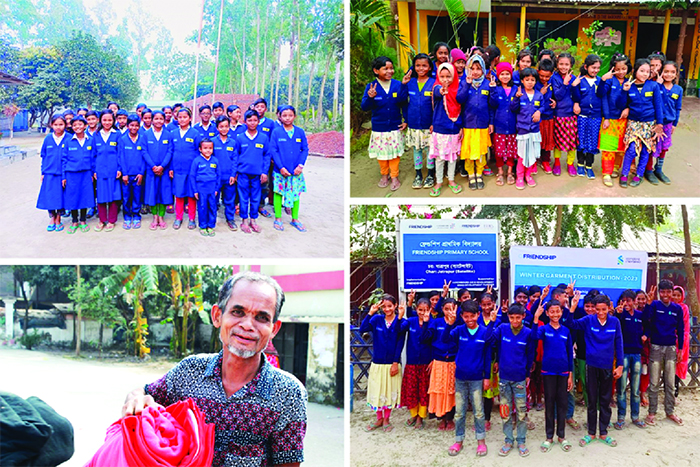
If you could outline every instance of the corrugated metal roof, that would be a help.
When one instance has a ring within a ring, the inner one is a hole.
[[[647,228],[637,234],[635,234],[629,226],[623,226],[623,238],[618,248],[623,249],[645,251],[651,254],[656,254],[656,238],[654,229]],[[659,251],[661,255],[668,256],[683,256],[685,253],[685,246],[684,239],[679,237],[663,233],[659,233]],[[700,258],[700,245],[696,243],[691,244],[692,255],[697,258]]]

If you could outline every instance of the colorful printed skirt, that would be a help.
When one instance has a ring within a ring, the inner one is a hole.
[[[626,152],[632,143],[635,143],[636,158],[640,156],[643,147],[646,147],[649,154],[653,154],[656,148],[656,143],[654,139],[654,130],[655,122],[640,122],[632,120],[628,120],[624,138],[625,150]]]
[[[401,157],[404,151],[403,134],[399,129],[388,132],[380,132],[372,131],[370,141],[368,152],[370,158],[381,160],[392,160]]]
[[[429,396],[429,402],[428,411],[435,414],[437,417],[441,417],[451,410],[455,407],[455,380],[456,362],[446,362],[434,360],[432,366],[430,377]]]
[[[555,149],[554,128],[554,119],[547,120],[540,120],[540,131],[542,139],[541,149],[545,151],[551,151]]]
[[[657,141],[656,148],[655,152],[653,153],[653,157],[659,157],[662,151],[667,151],[672,145],[672,141],[673,123],[663,125],[663,131],[666,136],[662,139]]]
[[[292,208],[295,202],[299,200],[300,194],[307,191],[304,174],[294,175],[287,177],[282,176],[281,173],[273,172],[273,192],[283,196],[283,207]]]
[[[430,159],[437,159],[439,158],[445,161],[453,161],[458,159],[461,149],[462,137],[461,133],[453,135],[447,134],[440,134],[433,131],[430,141],[430,149],[428,157]]]
[[[517,143],[516,134],[500,134],[494,133],[494,145],[496,156],[505,160],[510,159],[516,160],[517,156]]]
[[[554,117],[554,133],[555,147],[562,151],[571,151],[577,148],[577,115],[573,115],[568,117]]]
[[[405,148],[414,148],[420,150],[429,146],[431,138],[430,130],[424,130],[408,128],[405,135]]]
[[[398,407],[401,399],[401,384],[402,380],[401,373],[401,367],[399,364],[399,372],[394,376],[390,376],[391,364],[378,364],[372,363],[370,367],[367,389],[367,404],[375,411],[386,408],[392,409]]]
[[[402,381],[401,396],[401,405],[410,409],[419,406],[428,406],[429,399],[428,392],[430,381],[430,374],[427,368],[427,364],[418,365],[408,364],[405,367]]]
[[[624,152],[625,150],[624,137],[627,124],[627,119],[608,120],[609,124],[608,128],[604,129],[601,124],[599,143],[599,148],[601,151],[612,152]]]
[[[465,128],[463,131],[463,135],[461,149],[461,159],[468,160],[479,160],[483,156],[488,153],[488,149],[491,145],[490,136],[487,129],[471,129]]]
[[[523,165],[527,168],[532,167],[536,162],[540,155],[541,134],[539,132],[535,133],[530,133],[516,136],[518,151],[518,157],[523,160]]]
[[[579,115],[577,124],[578,126],[578,149],[586,153],[595,154],[599,152],[598,146],[600,129],[602,120],[601,118]]]

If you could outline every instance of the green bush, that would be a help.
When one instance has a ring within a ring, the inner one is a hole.
[[[47,332],[43,332],[39,333],[35,328],[32,333],[26,332],[19,340],[20,344],[22,344],[27,350],[31,350],[45,341],[50,342],[51,340],[51,335]]]

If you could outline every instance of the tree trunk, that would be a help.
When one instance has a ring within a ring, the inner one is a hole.
[[[314,55],[311,64],[310,70],[309,73],[309,81],[308,85],[307,98],[305,110],[306,110],[307,112],[310,107],[310,99],[313,81],[314,81],[315,61],[316,56]]]
[[[246,70],[246,32],[248,28],[244,27],[242,37],[242,52],[241,75],[241,89],[243,94],[247,93],[246,80],[245,82]],[[248,4],[247,0],[245,2],[245,10],[244,17],[241,24],[246,24],[247,18]]]
[[[658,229],[657,212],[657,208],[655,204],[653,207],[654,222],[655,236],[656,260],[655,259],[656,267],[656,282],[657,286],[661,279],[660,274],[660,259],[659,238]]]
[[[260,10],[258,7],[256,10],[256,36],[257,44],[256,48],[255,69],[255,74],[254,93],[259,95],[259,91],[258,84],[259,86],[260,63],[260,14]]]
[[[297,1],[297,24],[296,57],[295,87],[294,85],[294,106],[297,110],[299,107],[299,90],[300,86],[301,64],[301,25],[302,21],[300,21],[301,15],[299,8],[299,4]]]
[[[553,241],[551,246],[558,246],[561,241],[562,222],[563,216],[563,205],[557,205],[556,210],[556,220],[555,233]]]
[[[181,352],[182,356],[186,356],[187,346],[188,319],[190,304],[190,291],[189,276],[187,279],[187,283],[183,292],[185,299],[183,311],[183,319],[182,324],[180,346],[181,344]]]
[[[529,219],[532,225],[536,241],[538,246],[543,246],[542,242],[539,227],[534,213],[534,209],[531,205],[527,205],[527,210],[529,215]]]
[[[295,57],[294,55],[296,40],[295,32],[292,28],[290,43],[290,56],[288,65],[289,65],[288,83],[287,98],[287,104],[292,105],[293,103],[293,93],[294,61]],[[291,24],[294,24],[295,19],[297,22],[300,18],[295,18],[291,14],[292,18]],[[293,4],[295,8],[298,4],[298,0],[295,0]]]
[[[335,124],[340,113],[339,108],[339,78],[342,71],[342,60],[336,61],[336,69],[334,83],[333,107],[332,112],[332,120]]]
[[[319,96],[318,107],[318,112],[316,118],[317,127],[322,122],[323,104],[324,92],[327,78],[329,71],[331,61],[333,54],[329,52],[327,59]]]
[[[104,324],[100,322],[99,335],[99,341],[98,348],[100,357],[102,357],[103,347],[103,336]]]
[[[280,84],[280,80],[282,68],[281,63],[281,43],[278,48],[278,66],[276,71],[277,75],[276,80],[276,85],[275,104],[274,109],[275,109],[279,106]]]
[[[264,44],[263,64],[265,69],[267,68],[266,63],[267,65],[267,46],[268,42],[267,38],[268,34],[269,12],[269,8],[266,8],[266,14],[265,18],[266,20],[265,25],[264,36],[263,40]],[[266,73],[264,69],[262,72],[262,81],[260,90],[259,95],[264,98],[267,94],[265,89],[266,83]]]
[[[398,4],[397,0],[390,0],[390,7],[392,14],[393,19],[395,24],[398,15]],[[391,35],[387,35],[386,42],[386,46],[393,49],[397,49],[397,43],[395,39]]]
[[[692,315],[700,319],[700,306],[697,293],[697,286],[694,273],[692,257],[692,247],[691,243],[690,230],[686,205],[681,205],[681,209],[683,222],[683,229],[685,245],[685,252],[683,262],[687,279],[686,288],[688,306],[689,306]]]
[[[683,54],[684,44],[686,36],[687,25],[689,13],[688,9],[684,8],[682,11],[682,16],[680,28],[679,33],[678,43],[675,61],[679,68],[680,66]],[[676,84],[680,77],[680,73],[678,73],[676,79]]]

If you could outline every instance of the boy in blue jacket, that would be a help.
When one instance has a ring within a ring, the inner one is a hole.
[[[517,114],[516,119],[518,150],[518,157],[516,189],[524,189],[526,183],[531,187],[537,186],[532,176],[538,159],[540,155],[542,138],[540,132],[539,124],[545,105],[549,105],[549,101],[545,102],[543,94],[536,90],[537,72],[531,68],[525,68],[520,73],[522,84],[511,101],[511,112]]]
[[[577,320],[570,321],[569,326],[571,330],[580,330],[584,332],[584,338],[586,342],[586,374],[588,394],[588,434],[581,438],[579,445],[585,446],[591,443],[596,437],[596,424],[598,416],[598,406],[600,411],[599,439],[606,444],[613,447],[617,445],[617,441],[607,434],[611,416],[610,402],[612,397],[612,388],[613,380],[621,377],[624,359],[622,331],[619,320],[613,316],[609,316],[611,304],[607,296],[600,294],[594,300],[596,315],[588,315]],[[613,363],[616,359],[618,366],[613,370]]]
[[[455,327],[456,313],[453,309],[445,310],[445,320],[447,327],[442,335],[442,341],[457,345],[455,384],[456,408],[455,418],[456,422],[455,442],[448,450],[449,455],[454,456],[460,453],[465,437],[465,420],[468,401],[470,401],[473,409],[476,437],[478,443],[476,453],[480,457],[485,456],[488,452],[485,440],[485,420],[483,406],[483,390],[487,390],[490,385],[491,360],[493,336],[493,324],[496,320],[497,309],[493,309],[489,327],[478,325],[479,309],[475,301],[469,300],[461,304],[461,316],[465,324]]]
[[[200,156],[195,157],[192,163],[189,176],[189,182],[191,185],[191,189],[197,202],[198,217],[200,230],[200,234],[204,236],[215,236],[214,229],[216,225],[217,205],[216,201],[220,184],[220,176],[218,163],[218,159],[213,155],[214,147],[214,143],[207,138],[203,138],[199,143]]]
[[[123,228],[127,230],[141,228],[141,193],[146,165],[144,155],[147,144],[143,136],[139,134],[140,125],[138,116],[132,113],[128,118],[127,123],[128,133],[122,136],[118,144],[119,171],[122,175],[122,197],[124,213],[124,219]]]
[[[651,425],[657,424],[655,418],[658,406],[658,395],[660,388],[661,373],[664,372],[664,381],[665,391],[664,407],[667,417],[679,425],[684,423],[674,412],[675,405],[674,382],[676,370],[677,352],[683,349],[684,341],[684,331],[683,312],[679,305],[672,302],[673,283],[669,280],[660,280],[658,287],[660,300],[654,300],[656,289],[653,285],[647,296],[647,304],[644,309],[643,318],[645,333],[649,338],[651,345],[651,349],[649,358],[650,366],[649,408],[646,423]]]
[[[237,227],[235,220],[235,201],[237,190],[233,170],[232,168],[234,155],[237,151],[235,135],[230,130],[230,119],[225,116],[218,116],[215,122],[219,133],[213,141],[214,145],[214,155],[219,166],[221,199],[224,205],[225,215],[227,221],[227,225],[231,231],[236,231]]]
[[[501,401],[501,414],[503,418],[503,432],[505,436],[505,443],[499,451],[499,456],[508,456],[514,445],[517,440],[520,456],[527,456],[529,451],[526,445],[527,423],[526,418],[527,414],[526,393],[530,370],[534,362],[535,348],[533,337],[534,332],[523,324],[523,319],[525,315],[525,308],[518,304],[512,304],[507,311],[509,323],[503,323],[494,330],[494,348],[496,364],[496,369],[499,374],[499,386]],[[513,435],[513,419],[515,419],[517,433],[515,441]],[[509,416],[512,406],[515,410],[513,417]]]

